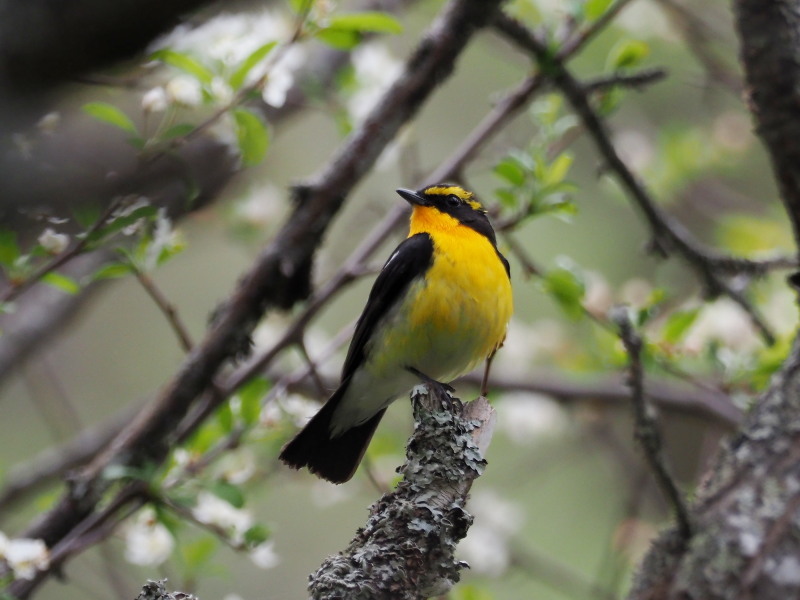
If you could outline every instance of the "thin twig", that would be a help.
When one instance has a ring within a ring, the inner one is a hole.
[[[137,280],[159,309],[164,315],[167,321],[177,337],[183,350],[188,353],[192,350],[194,344],[187,328],[180,317],[176,308],[166,297],[156,285],[152,279],[148,274],[136,267],[132,266],[133,271]]]
[[[628,355],[628,385],[630,389],[634,413],[634,435],[644,451],[645,457],[653,472],[659,486],[674,510],[681,542],[687,543],[694,533],[687,506],[675,481],[666,465],[661,435],[653,411],[646,398],[644,383],[644,374],[641,358],[642,340],[635,331],[629,318],[628,311],[626,307],[618,307],[612,311],[611,318],[619,327],[619,335]]]
[[[768,346],[774,344],[775,336],[758,311],[723,274],[734,275],[760,276],[775,268],[783,268],[797,264],[795,260],[782,257],[761,261],[727,256],[704,246],[681,224],[663,211],[651,196],[645,186],[633,173],[619,156],[603,121],[592,107],[585,88],[573,77],[557,54],[553,54],[544,42],[522,24],[504,14],[495,20],[494,26],[516,44],[531,53],[572,105],[611,171],[615,174],[649,224],[653,238],[654,249],[665,255],[674,250],[680,253],[703,281],[709,296],[724,294],[744,309]]]
[[[67,248],[50,260],[41,265],[29,276],[20,283],[10,283],[8,287],[0,293],[0,304],[12,301],[45,276],[59,268],[83,252],[88,246],[94,235],[102,229],[114,212],[122,203],[122,199],[118,198],[110,202],[103,212],[93,225],[88,229]]]

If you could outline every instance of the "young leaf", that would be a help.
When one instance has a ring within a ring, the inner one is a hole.
[[[230,78],[229,83],[235,92],[242,86],[250,71],[270,53],[272,49],[276,46],[277,42],[273,41],[261,46],[252,52],[239,66]]]
[[[249,548],[253,548],[262,544],[268,540],[270,536],[270,531],[264,524],[257,524],[250,527],[244,534],[244,542]]]
[[[266,126],[259,116],[247,109],[243,108],[235,108],[233,114],[237,128],[237,136],[242,157],[243,163],[247,166],[251,166],[260,162],[266,154],[269,144],[269,134]]]
[[[338,15],[331,18],[327,26],[317,32],[316,37],[321,41],[337,49],[350,49],[356,46],[361,40],[364,33],[384,33],[397,34],[403,31],[402,25],[393,16],[379,12],[363,12]]]
[[[684,310],[679,310],[672,313],[666,321],[662,329],[662,334],[664,341],[673,344],[681,340],[698,317],[700,310],[699,308]]]
[[[123,263],[111,263],[101,267],[91,275],[90,280],[95,281],[107,279],[112,279],[124,277],[130,274],[132,271],[131,267],[127,264]]]
[[[315,36],[318,40],[338,50],[349,50],[357,46],[361,39],[361,35],[356,31],[326,28],[317,32]]]
[[[585,291],[585,286],[582,280],[572,270],[565,268],[557,268],[550,271],[544,279],[544,290],[551,295],[570,318],[577,319],[581,317],[583,313],[582,302]]]
[[[525,169],[521,162],[510,155],[501,160],[494,168],[494,173],[512,185],[517,186],[521,185],[525,179]]]
[[[9,230],[0,230],[0,264],[8,266],[12,265],[20,255],[20,250],[16,238],[16,233]]]
[[[612,0],[586,0],[583,9],[585,18],[589,21],[592,22],[604,14],[610,5]]]
[[[124,112],[115,106],[104,102],[92,102],[83,105],[83,111],[98,120],[112,125],[121,129],[138,137],[138,133],[134,124]]]
[[[151,59],[158,60],[185,72],[193,76],[203,84],[210,85],[214,78],[213,72],[193,58],[186,54],[167,49],[162,49],[151,54]]]
[[[188,123],[181,123],[171,127],[160,136],[161,141],[168,141],[177,138],[181,138],[186,136],[195,130],[196,126]]]
[[[216,481],[211,489],[211,492],[218,497],[227,502],[235,508],[242,508],[245,503],[245,496],[241,489],[235,485],[223,480]]]
[[[79,284],[73,279],[57,272],[51,271],[42,277],[41,281],[65,292],[71,295],[77,293],[80,289]]]
[[[264,396],[270,387],[270,383],[262,377],[256,377],[247,382],[237,393],[240,401],[240,414],[242,419],[246,425],[253,425],[258,421],[261,411],[261,401]]]
[[[332,17],[326,29],[349,31],[398,34],[403,32],[403,26],[392,16],[388,14],[380,12],[361,12],[357,13],[343,14]]]
[[[647,43],[636,40],[625,40],[618,44],[611,50],[608,60],[613,69],[617,70],[634,67],[643,61],[649,54],[650,49]]]
[[[565,153],[559,155],[548,167],[543,181],[541,182],[546,186],[550,186],[562,182],[568,171],[573,161],[573,157],[570,155]]]

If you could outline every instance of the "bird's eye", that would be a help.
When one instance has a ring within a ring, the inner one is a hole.
[[[461,204],[461,200],[457,195],[453,194],[447,196],[446,201],[449,207],[456,207],[460,205]]]

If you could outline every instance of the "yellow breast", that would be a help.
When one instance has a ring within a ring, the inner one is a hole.
[[[425,207],[412,217],[410,236],[423,230],[431,235],[435,246],[433,263],[423,278],[413,284],[398,312],[386,329],[385,347],[394,349],[382,358],[388,359],[384,365],[375,365],[378,371],[391,370],[391,363],[398,359],[437,380],[447,382],[472,369],[494,351],[503,340],[513,309],[511,286],[505,268],[492,244],[485,236],[456,222],[451,226],[437,215],[435,223],[426,222]]]

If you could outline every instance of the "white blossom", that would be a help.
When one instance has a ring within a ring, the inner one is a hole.
[[[288,91],[294,83],[295,73],[304,63],[307,57],[306,49],[301,46],[292,46],[283,53],[278,61],[273,64],[267,73],[267,79],[262,92],[262,98],[269,105],[279,108],[284,105]]]
[[[622,130],[615,135],[614,144],[624,162],[634,171],[640,173],[652,164],[656,157],[656,151],[652,141],[643,133],[640,130],[631,128]]]
[[[530,445],[546,437],[557,435],[565,431],[568,425],[569,421],[561,406],[547,396],[532,393],[506,394],[498,411],[498,428],[506,433],[513,442],[520,445]]]
[[[289,394],[280,400],[280,404],[284,411],[293,421],[296,426],[301,427],[305,425],[316,413],[319,409],[319,404],[310,400],[303,396],[296,394]]]
[[[583,306],[588,312],[597,317],[604,317],[613,304],[613,297],[611,288],[606,279],[599,272],[593,271],[588,271],[585,273],[586,281],[586,290],[583,301]]]
[[[37,241],[49,254],[58,254],[64,251],[67,247],[69,243],[69,235],[55,232],[52,228],[46,228],[39,236]]]
[[[37,128],[43,133],[52,133],[57,129],[61,122],[61,114],[57,111],[52,111],[45,114],[36,124]]]
[[[47,547],[43,540],[39,539],[22,538],[10,539],[0,532],[0,559],[4,559],[16,577],[30,580],[34,578],[37,571],[47,569],[50,564],[50,555]]]
[[[165,87],[167,97],[170,103],[188,107],[195,107],[200,105],[203,99],[201,86],[199,81],[193,77],[186,75],[177,75],[168,82]]]
[[[144,261],[144,270],[149,272],[155,269],[163,252],[174,250],[182,244],[180,235],[172,228],[170,219],[166,216],[166,209],[162,207],[158,211],[155,222],[155,226],[151,241],[147,248]]]
[[[460,542],[458,549],[459,555],[468,562],[472,571],[476,573],[491,576],[500,576],[508,569],[510,562],[510,551],[507,537],[488,526],[476,522],[469,530],[465,539]]]
[[[293,23],[287,14],[277,11],[266,10],[249,13],[239,13],[221,14],[195,27],[181,25],[155,43],[153,49],[168,47],[174,50],[218,61],[229,67],[236,67],[258,48],[267,42],[286,40],[292,35]]]
[[[175,540],[167,528],[157,520],[153,509],[148,507],[142,510],[130,524],[124,529],[125,555],[126,560],[132,564],[143,566],[154,566],[162,564],[169,558],[175,546]]]
[[[143,94],[141,102],[142,109],[145,113],[162,112],[168,107],[169,101],[166,90],[160,85],[149,90]]]
[[[198,496],[196,505],[193,510],[193,515],[199,522],[218,527],[230,533],[231,539],[234,543],[241,543],[245,532],[253,525],[253,518],[249,511],[236,508],[229,503],[209,492],[203,491]]]
[[[238,203],[235,208],[235,217],[248,225],[263,228],[275,224],[285,212],[286,206],[281,190],[276,186],[268,183],[259,187]]]
[[[215,77],[210,84],[210,91],[214,98],[219,104],[226,105],[230,103],[233,98],[233,91],[229,84],[223,79],[219,77]]]
[[[250,480],[256,472],[257,461],[255,455],[251,449],[243,447],[225,454],[218,463],[216,469],[219,475],[224,479],[234,485],[240,485]]]
[[[249,554],[250,558],[255,565],[262,569],[272,569],[280,563],[280,557],[275,551],[273,541],[267,541],[255,547]]]
[[[402,70],[402,64],[392,55],[384,44],[377,42],[361,44],[352,54],[352,61],[355,77],[359,85],[358,89],[352,94],[347,103],[348,109],[352,119],[356,122],[362,121],[374,106],[383,93],[396,78]]]
[[[744,310],[728,298],[722,298],[712,303],[705,304],[683,340],[683,347],[686,352],[699,353],[712,341],[718,342],[727,351],[740,354],[755,349],[759,343],[758,338],[752,323]]]

